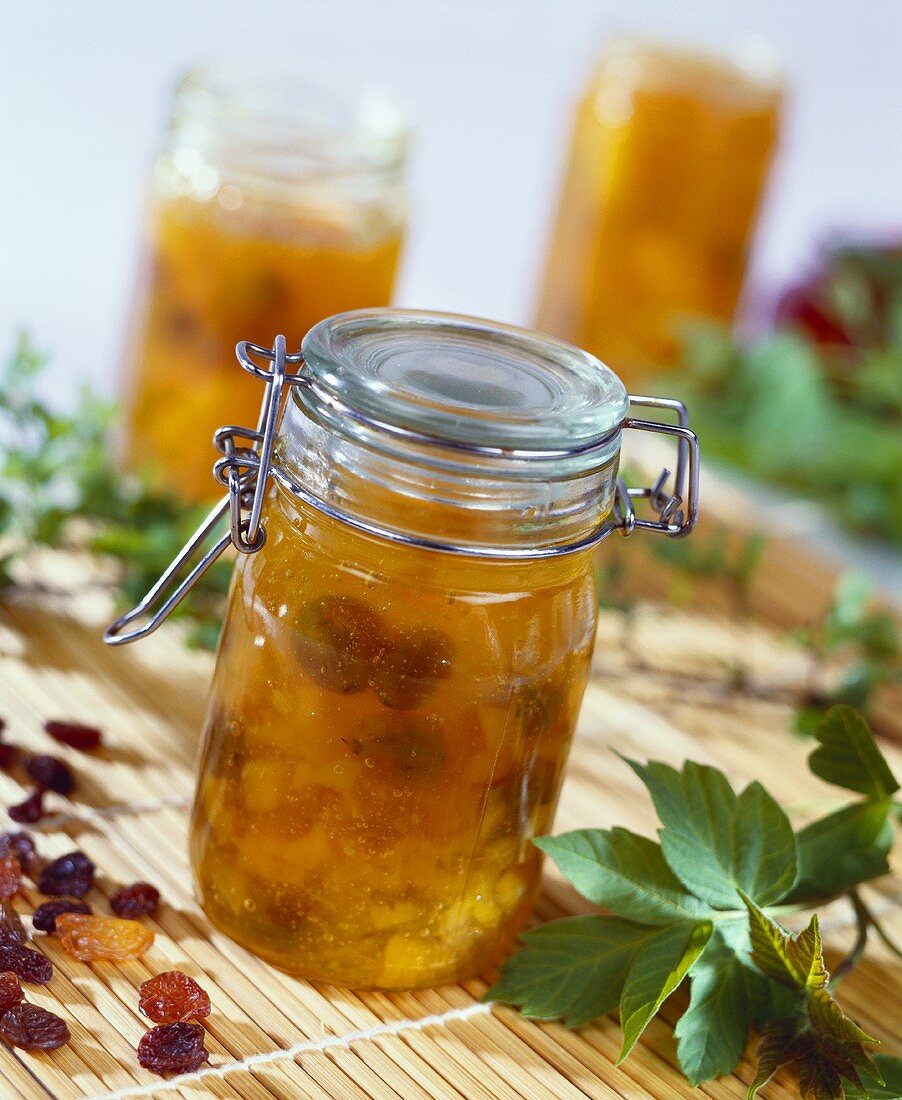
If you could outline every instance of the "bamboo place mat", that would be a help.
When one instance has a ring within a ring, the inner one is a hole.
[[[84,587],[72,594],[79,565],[50,558],[51,588],[18,595],[0,607],[0,708],[9,739],[30,749],[64,754],[79,774],[78,802],[50,796],[54,816],[37,829],[41,854],[53,857],[77,845],[98,865],[97,910],[117,885],[141,879],[155,883],[165,899],[155,920],[156,944],[141,961],[87,965],[68,957],[51,936],[40,943],[56,970],[47,987],[27,986],[27,998],[66,1018],[72,1043],[50,1054],[0,1049],[0,1097],[73,1098],[152,1096],[271,1098],[444,1098],[486,1100],[717,1097],[744,1097],[752,1063],[745,1061],[735,1076],[692,1090],[676,1070],[672,1025],[685,1002],[679,992],[624,1065],[615,1069],[621,1034],[615,1019],[605,1018],[576,1032],[523,1019],[510,1009],[480,1004],[484,981],[407,994],[359,993],[297,981],[256,959],[211,927],[193,899],[186,853],[187,808],[211,658],[184,649],[178,627],[167,628],[138,646],[109,651],[100,642],[99,629],[109,611],[108,596]],[[655,827],[650,805],[636,778],[609,750],[678,763],[687,757],[719,765],[740,785],[757,776],[801,818],[834,806],[837,793],[809,775],[803,764],[810,747],[787,734],[791,708],[808,675],[807,656],[766,627],[647,604],[627,618],[611,611],[602,615],[593,680],[586,697],[555,829],[621,824],[648,833]],[[211,1068],[176,1088],[139,1068],[134,1049],[148,1026],[137,1010],[138,985],[150,975],[173,967],[191,973],[210,993],[214,1010],[206,1022]],[[876,943],[840,990],[846,1010],[895,1053],[900,1029],[900,963]],[[103,726],[106,748],[91,756],[56,746],[41,729],[46,718],[69,718]],[[543,920],[589,908],[549,870],[536,918]],[[825,910],[824,933],[834,961],[854,938],[848,906],[839,901]],[[894,877],[865,892],[891,928],[902,932],[901,882]],[[2,805],[20,801],[23,791],[14,779],[0,774]],[[767,1100],[793,1097],[789,1084],[779,1078],[764,1090]],[[21,909],[29,913],[39,898],[26,886]],[[894,766],[902,771],[902,753],[889,749]],[[741,690],[736,688],[738,664],[744,669]]]

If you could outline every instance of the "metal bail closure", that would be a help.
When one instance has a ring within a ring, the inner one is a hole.
[[[127,643],[152,634],[231,543],[243,555],[258,551],[266,538],[261,516],[272,468],[273,450],[285,388],[296,385],[313,388],[312,380],[304,373],[287,374],[286,364],[304,364],[302,352],[287,354],[285,338],[278,336],[271,350],[249,342],[238,343],[235,353],[243,369],[266,383],[259,421],[255,430],[230,425],[215,432],[214,443],[223,456],[214,463],[215,478],[228,489],[227,495],[214,507],[170,566],[136,607],[119,618],[104,632],[104,641],[113,646]],[[654,531],[675,539],[685,537],[694,529],[698,517],[699,447],[696,435],[689,429],[687,411],[681,401],[630,395],[630,405],[664,410],[676,414],[677,424],[626,417],[618,428],[669,436],[678,442],[672,492],[668,487],[672,473],[665,468],[650,487],[630,487],[619,477],[610,516],[593,532],[575,543],[501,551],[449,543],[430,543],[366,522],[322,501],[311,498],[305,488],[286,482],[277,470],[277,479],[332,517],[374,535],[410,545],[468,556],[539,558],[553,557],[592,547],[616,530],[626,538],[638,529]],[[653,518],[639,518],[635,500],[645,500]],[[204,550],[228,513],[229,529]],[[422,441],[440,445],[445,441],[416,432],[406,432]],[[353,415],[376,428],[388,427],[358,412]],[[480,454],[485,447],[459,445]],[[255,360],[263,360],[272,366],[263,367]],[[144,623],[126,630],[139,619]]]
[[[244,340],[236,346],[236,356],[242,368],[267,384],[256,429],[229,426],[219,429],[214,436],[214,444],[224,457],[216,461],[213,473],[229,492],[209,513],[178,555],[137,606],[120,617],[105,630],[103,637],[106,644],[119,645],[140,639],[154,632],[202,576],[231,544],[241,553],[253,553],[264,544],[265,530],[261,523],[262,508],[272,464],[272,454],[285,386],[309,384],[302,373],[288,374],[286,364],[304,364],[302,353],[287,353],[285,336],[279,335],[271,350]],[[204,546],[219,528],[227,513],[230,528],[202,553]],[[126,630],[134,621],[146,619],[142,625]],[[260,366],[254,358],[268,361],[270,368]]]

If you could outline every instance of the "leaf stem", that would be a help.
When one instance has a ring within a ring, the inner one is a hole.
[[[866,947],[869,925],[873,923],[872,917],[860,897],[857,891],[852,889],[848,895],[856,917],[858,932],[855,942],[851,950],[836,968],[830,981],[828,987],[831,992],[835,989],[845,976],[852,971],[859,961]]]

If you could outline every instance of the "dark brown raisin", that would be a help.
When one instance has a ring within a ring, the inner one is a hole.
[[[206,1017],[210,1015],[211,1007],[209,996],[195,980],[181,971],[169,971],[159,974],[141,984],[140,989],[139,1009],[142,1013],[156,1023],[168,1023]]]
[[[4,899],[13,897],[18,891],[21,879],[21,868],[18,860],[13,854],[0,856],[0,898]]]
[[[35,789],[20,803],[9,807],[8,814],[14,821],[24,824],[34,824],[44,816],[43,798],[45,793],[41,787]]]
[[[114,893],[110,900],[111,908],[116,915],[123,918],[134,919],[144,916],[152,915],[157,909],[160,899],[159,891],[149,883],[139,882],[130,886],[121,888]]]
[[[26,874],[30,874],[35,868],[38,860],[36,846],[33,838],[27,831],[0,833],[0,855],[4,856],[12,854],[16,857],[22,869]]]
[[[353,752],[364,760],[364,764],[377,777],[396,776],[399,771],[407,778],[425,780],[434,778],[441,769],[447,755],[442,731],[443,724],[440,718],[411,715],[374,714],[367,717],[358,726],[350,746]]]
[[[423,698],[435,690],[438,683],[450,675],[452,667],[453,645],[448,636],[436,630],[421,628],[410,631],[387,644],[374,663],[371,685],[382,703],[394,709],[410,709],[420,703]]]
[[[58,758],[47,754],[27,756],[24,762],[24,768],[37,785],[65,796],[69,795],[74,790],[76,781],[72,771],[65,762]]]
[[[204,1045],[205,1031],[199,1024],[179,1021],[153,1027],[142,1037],[137,1050],[139,1065],[160,1074],[193,1072],[209,1059],[209,1054]]]
[[[18,748],[11,744],[4,742],[0,742],[0,769],[9,769],[15,764],[19,754]]]
[[[361,601],[347,596],[326,596],[309,601],[301,609],[297,618],[295,643],[299,661],[305,672],[319,685],[330,691],[338,693],[353,693],[365,688],[370,678],[373,661],[384,646],[379,615]]]
[[[81,898],[90,890],[93,884],[95,867],[92,861],[83,853],[77,850],[60,857],[45,866],[38,879],[38,888],[42,893],[52,896],[69,896]]]
[[[102,740],[101,731],[96,728],[78,723],[56,720],[46,721],[44,727],[45,731],[58,742],[83,751],[89,751],[99,747]]]
[[[89,915],[92,911],[90,906],[86,902],[76,899],[62,898],[42,903],[37,907],[32,916],[33,927],[37,930],[53,934],[56,930],[56,920],[62,913],[75,913]]]
[[[36,1005],[25,1003],[21,1003],[12,1007],[0,1017],[0,1035],[10,1045],[27,1050],[47,1050],[59,1048],[70,1040],[70,1032],[64,1020],[54,1014]]]
[[[21,919],[9,898],[0,899],[0,945],[9,944],[17,945],[26,943],[28,935]]]
[[[23,1000],[24,996],[18,976],[12,971],[0,972],[0,1016],[4,1013]]]
[[[11,971],[17,974],[20,980],[36,984],[46,984],[51,980],[53,969],[50,959],[39,952],[23,946],[14,944],[2,944],[0,948],[0,971]]]

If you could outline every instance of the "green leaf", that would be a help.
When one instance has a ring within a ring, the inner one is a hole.
[[[649,790],[664,828],[659,833],[664,856],[671,869],[694,895],[714,906],[730,909],[738,906],[738,891],[743,891],[762,905],[780,900],[794,885],[797,867],[794,831],[785,813],[758,782],[750,784],[738,798],[724,775],[718,769],[688,761],[681,772],[657,761],[645,765],[626,760]]]
[[[578,1027],[615,1009],[619,1002],[628,970],[638,952],[659,934],[658,930],[611,917],[594,915],[556,920],[526,933],[521,937],[525,946],[504,964],[499,980],[485,995],[484,999],[520,1006],[526,1016],[539,1019],[562,1019],[568,1027]]]
[[[798,882],[787,900],[794,901],[829,897],[890,872],[887,857],[893,842],[893,827],[890,819],[891,803],[859,802],[845,807],[811,823],[797,834],[799,873]]]
[[[610,830],[580,830],[553,837],[536,838],[535,843],[555,861],[563,873],[583,896],[622,917],[644,924],[670,924],[676,921],[694,920],[710,915],[710,908],[688,893],[665,862],[660,845],[621,827]]]
[[[875,1043],[879,1041],[868,1034],[844,1014],[839,1005],[826,988],[811,989],[808,999],[808,1011],[811,1022],[816,1031],[841,1044],[858,1043]]]
[[[662,929],[639,949],[628,972],[621,997],[620,1012],[623,1041],[618,1064],[626,1058],[665,999],[679,986],[706,948],[713,931],[713,926],[709,921],[695,925],[681,924]]]
[[[680,1066],[692,1085],[731,1073],[740,1060],[747,1042],[749,1028],[761,1010],[767,1008],[771,983],[739,958],[732,943],[727,943],[718,927],[704,953],[695,966],[690,977],[691,989],[689,1005],[677,1023],[674,1034],[678,1040],[677,1055]]]
[[[804,990],[816,990],[825,988],[829,976],[824,966],[817,914],[813,915],[807,928],[796,935],[790,935],[774,922],[748,897],[744,895],[743,899],[749,911],[749,929],[754,963],[765,975],[784,985]]]
[[[812,772],[828,782],[863,794],[875,801],[887,800],[899,789],[899,785],[877,745],[866,721],[858,712],[846,705],[839,705],[831,708],[815,731],[815,737],[821,745],[810,754],[808,763]]]
[[[885,1055],[878,1055],[873,1058],[874,1071],[864,1068],[860,1071],[864,1087],[847,1090],[850,1096],[862,1100],[898,1100],[902,1097],[902,1058]]]

